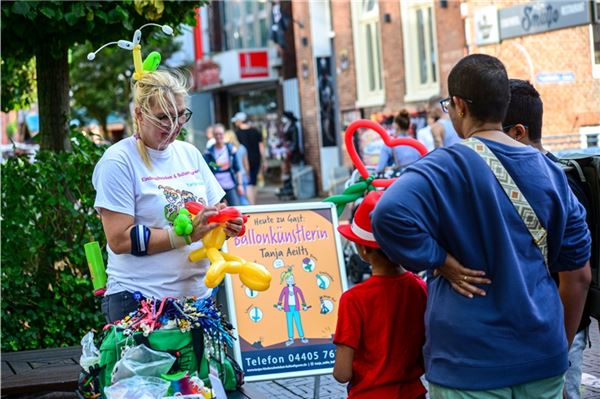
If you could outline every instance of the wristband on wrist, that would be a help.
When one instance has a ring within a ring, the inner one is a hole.
[[[181,248],[191,243],[191,239],[189,235],[183,236],[178,236],[174,231],[172,227],[169,227],[167,230],[171,246],[173,249],[177,248]]]

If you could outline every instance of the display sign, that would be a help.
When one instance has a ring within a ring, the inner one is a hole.
[[[499,43],[500,40],[498,26],[498,14],[496,6],[492,5],[489,6],[477,8],[474,13],[475,40],[477,45],[482,45]]]
[[[554,30],[579,25],[591,23],[590,2],[585,0],[565,0],[563,1],[550,1],[536,2],[509,7],[499,10],[500,39],[505,39]]]
[[[325,374],[331,373],[335,358],[335,346],[332,342],[337,320],[337,309],[341,295],[346,289],[346,278],[340,239],[337,230],[337,216],[333,204],[317,202],[313,203],[282,204],[240,207],[241,211],[249,216],[245,235],[228,240],[226,251],[250,261],[262,264],[272,273],[271,287],[265,292],[254,291],[243,285],[237,275],[227,276],[226,282],[229,313],[237,334],[234,350],[236,359],[243,369],[246,382]]]
[[[262,50],[260,51],[243,51],[239,52],[240,77],[243,78],[248,78],[269,77],[269,73],[268,52]]]

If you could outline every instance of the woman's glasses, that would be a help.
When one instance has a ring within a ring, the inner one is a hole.
[[[189,121],[193,113],[189,108],[186,108],[182,114],[177,116],[176,118],[172,118],[172,117],[168,115],[164,115],[155,117],[161,127],[167,128],[171,127],[172,120],[175,119],[176,123],[182,125]]]

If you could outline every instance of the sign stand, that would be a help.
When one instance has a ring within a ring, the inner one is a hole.
[[[314,389],[314,396],[313,394],[314,399],[319,399],[320,395],[319,396],[320,390],[320,375],[316,375],[318,376],[315,376]]]
[[[337,321],[337,310],[342,293],[346,290],[346,277],[342,249],[337,228],[337,215],[333,203],[303,203],[263,205],[240,207],[241,212],[249,215],[245,235],[228,240],[226,251],[249,261],[264,265],[272,274],[271,287],[265,291],[254,291],[243,285],[238,275],[226,275],[226,289],[230,320],[236,331],[234,350],[235,357],[242,368],[247,382],[288,378],[309,377],[332,373],[335,357],[335,346],[332,341]],[[316,377],[314,397],[319,398],[320,379]]]

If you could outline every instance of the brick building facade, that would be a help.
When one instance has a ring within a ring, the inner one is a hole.
[[[295,109],[300,119],[306,163],[314,168],[317,193],[326,194],[335,183],[334,170],[351,165],[343,145],[343,132],[348,123],[359,118],[377,118],[382,114],[393,115],[404,107],[414,114],[423,111],[430,97],[447,95],[447,76],[457,61],[467,54],[480,52],[497,56],[505,63],[510,76],[531,80],[540,92],[545,103],[544,132],[551,149],[594,145],[595,133],[600,125],[600,37],[600,31],[591,24],[595,15],[589,5],[589,21],[546,32],[518,35],[484,45],[477,39],[476,20],[479,8],[495,4],[493,0],[486,3],[478,0],[350,1],[315,1],[280,2],[293,28],[286,32],[286,52],[295,56],[295,72],[280,73],[280,82],[288,78],[294,78]],[[335,139],[327,143],[323,112],[322,79],[325,72],[331,77],[335,93],[334,119]],[[218,101],[229,97],[228,90],[215,94],[215,109],[224,121],[236,110],[231,101]],[[503,13],[502,8],[516,7],[526,2],[516,1],[496,1],[496,15]],[[277,93],[278,113],[289,108],[289,97]],[[586,0],[562,0],[572,13]],[[544,2],[561,8],[560,0],[549,0]],[[291,63],[283,57],[283,68],[289,71]],[[561,83],[550,81],[557,76]]]
[[[597,137],[600,132],[600,31],[598,23],[593,24],[593,18],[598,16],[598,9],[583,10],[585,2],[573,1],[547,2],[545,7],[554,9],[553,18],[546,23],[543,29],[555,29],[548,31],[536,33],[523,32],[515,37],[503,39],[498,43],[483,45],[477,45],[477,13],[482,5],[481,2],[469,0],[466,4],[465,10],[467,28],[471,36],[470,52],[490,54],[502,60],[507,69],[509,77],[529,80],[539,92],[544,103],[543,129],[544,145],[553,150],[599,145]],[[515,14],[527,27],[527,17],[535,15],[537,11],[534,3],[522,1],[496,2],[499,15],[506,9],[516,9]],[[563,17],[561,8],[566,8],[571,12],[581,9],[583,15],[587,14],[592,23],[585,23],[585,17],[581,19],[580,25],[557,28],[554,24],[558,24]],[[519,7],[534,6],[530,14],[523,14]]]

